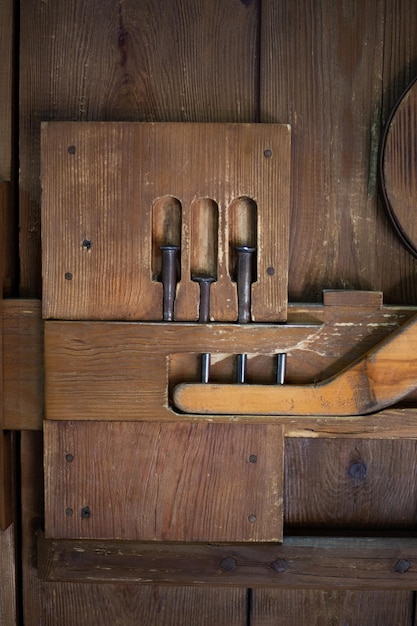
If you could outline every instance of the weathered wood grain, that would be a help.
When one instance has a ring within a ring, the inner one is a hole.
[[[140,422],[49,422],[45,422],[45,461],[46,535],[52,537],[67,537],[136,539],[154,541],[279,541],[282,537],[282,503],[283,439],[281,426],[195,423],[177,423],[164,424]]]
[[[42,588],[42,598],[41,603],[43,624],[47,626],[64,626],[81,623],[87,626],[113,626],[118,623],[124,626],[135,626],[139,624],[157,626],[193,626],[197,624],[204,626],[246,626],[246,590],[226,588],[171,587],[150,585],[132,585],[124,583],[110,585],[96,584],[59,584],[43,583]],[[30,621],[28,626],[37,626],[36,622]]]
[[[413,622],[413,593],[405,591],[353,591],[329,590],[284,590],[258,589],[253,592],[252,598],[251,625],[256,626],[276,626],[278,618],[287,626],[298,626],[306,624],[310,626],[333,626],[337,624],[354,624],[358,626],[366,624],[378,624],[378,626],[407,626]]]
[[[198,122],[256,122],[258,60],[256,52],[258,44],[258,3],[212,2],[181,0],[160,4],[159,0],[148,0],[139,4],[133,0],[120,3],[95,0],[87,5],[61,0],[51,5],[38,1],[23,3],[21,11],[20,87],[21,215],[21,292],[23,296],[40,296],[40,200],[39,169],[40,122],[47,120],[108,120]]]
[[[307,527],[318,530],[360,529],[365,530],[387,529],[396,530],[412,530],[415,526],[415,514],[417,503],[417,488],[415,479],[416,465],[416,440],[388,441],[381,441],[354,439],[286,439],[285,522],[288,529]]]
[[[43,323],[41,317],[41,302],[36,300],[14,299],[8,299],[2,301],[3,336],[3,428],[11,430],[32,430],[41,428],[44,414],[43,365]]]
[[[416,69],[417,45],[414,35],[417,17],[417,6],[410,1],[365,3],[359,0],[344,4],[321,0],[312,7],[301,0],[281,2],[270,0],[262,3],[261,122],[289,122],[292,126],[292,217],[294,226],[291,230],[290,245],[289,300],[317,301],[321,288],[382,289],[386,302],[414,304],[417,297],[417,264],[400,245],[388,224],[382,207],[378,205],[377,174],[378,145],[383,123],[383,108],[386,116],[386,95],[396,92],[398,97],[406,84],[404,74]]]
[[[413,590],[416,583],[415,560],[417,556],[417,546],[414,538],[374,538],[284,537],[283,545],[229,545],[217,546],[182,544],[149,544],[141,542],[114,542],[46,539],[40,534],[38,545],[39,572],[42,579],[49,581],[79,582],[83,581],[112,583],[122,578],[131,582],[166,584],[241,586],[259,589],[264,587],[310,589],[404,589]]]
[[[13,513],[12,477],[12,450],[11,433],[0,430],[0,531],[6,530],[12,523],[14,518]]]
[[[10,296],[15,280],[15,266],[16,262],[15,253],[16,243],[14,225],[15,221],[14,216],[14,208],[12,205],[12,199],[11,182],[1,181],[0,177],[0,265],[2,268],[2,293],[4,297]]]
[[[161,277],[152,265],[156,244],[179,243],[181,269],[176,291],[174,319],[194,321],[198,318],[199,288],[192,278],[192,248],[198,245],[198,238],[193,231],[193,205],[198,198],[211,198],[219,208],[217,258],[212,260],[216,267],[216,281],[211,288],[210,318],[216,321],[237,321],[237,291],[232,279],[230,251],[237,242],[231,241],[229,205],[239,197],[248,197],[257,202],[257,265],[256,280],[252,286],[252,320],[262,322],[285,321],[287,313],[287,270],[289,223],[290,130],[287,125],[95,123],[83,124],[55,123],[45,125],[42,133],[43,297],[43,315],[47,318],[75,319],[162,320],[162,292]],[[164,196],[179,200],[181,220],[181,238],[179,242],[169,240],[170,214],[159,216],[166,223],[166,236],[152,214],[155,203]]]
[[[13,626],[18,623],[17,618],[16,585],[15,542],[15,529],[14,525],[10,525],[6,531],[0,533],[0,570],[1,574],[0,595],[0,624],[7,626]]]
[[[0,96],[0,183],[4,181],[11,181],[12,177],[12,100],[13,78],[13,53],[14,23],[14,12],[12,0],[5,0],[0,3],[0,57],[2,61],[0,69],[0,83],[1,87]]]

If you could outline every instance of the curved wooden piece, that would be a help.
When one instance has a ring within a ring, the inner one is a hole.
[[[178,385],[175,389],[173,398],[175,407],[185,413],[206,414],[241,415],[327,415],[343,416],[368,414],[387,407],[401,400],[417,387],[417,315],[360,359],[336,375],[318,384],[298,385],[187,384]]]

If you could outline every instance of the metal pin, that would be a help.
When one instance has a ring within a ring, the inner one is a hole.
[[[178,255],[180,248],[179,246],[171,245],[165,245],[160,247],[162,254],[162,272],[163,294],[163,321],[172,321],[174,318],[174,305],[176,290],[176,285],[178,281]]]
[[[252,273],[252,261],[256,248],[248,246],[237,246],[235,249],[237,253],[237,280],[238,302],[238,323],[249,323],[251,320],[251,295]],[[245,383],[246,378],[247,354],[239,354],[237,358],[237,382],[241,384]]]
[[[252,273],[252,261],[256,248],[247,246],[239,246],[235,248],[237,255],[237,278],[238,300],[238,323],[247,323],[251,321],[251,295]]]
[[[276,383],[280,385],[283,385],[285,380],[286,366],[287,354],[285,353],[279,353],[277,356],[277,370]]]
[[[241,384],[245,383],[246,376],[247,354],[238,354],[237,359],[237,383]]]
[[[210,289],[211,285],[216,279],[212,276],[193,276],[192,280],[199,283],[200,287],[200,297],[199,314],[198,323],[208,323],[210,320]],[[208,352],[201,355],[201,383],[208,383],[209,380],[211,356]]]

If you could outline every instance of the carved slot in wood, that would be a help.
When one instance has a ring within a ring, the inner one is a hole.
[[[191,229],[190,270],[192,279],[200,277],[212,277],[217,279],[218,271],[218,234],[219,214],[218,207],[215,201],[209,198],[199,198],[192,203],[191,208]]]
[[[228,208],[229,242],[230,275],[236,282],[237,266],[237,258],[236,247],[246,246],[256,248],[257,242],[257,203],[251,198],[243,196],[233,200]],[[256,264],[256,255],[255,253],[252,270],[252,282],[255,282],[257,277]]]
[[[162,261],[161,246],[171,245],[181,247],[181,235],[182,209],[181,202],[176,198],[168,195],[159,198],[154,201],[152,208],[152,272],[153,280],[160,280],[162,269]]]

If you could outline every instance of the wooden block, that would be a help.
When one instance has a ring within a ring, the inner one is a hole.
[[[43,388],[43,323],[41,317],[41,302],[37,300],[13,299],[8,299],[2,301],[3,325],[3,410],[4,428],[12,430],[28,430],[41,429],[44,411]]]
[[[322,537],[284,536],[282,545],[235,545],[225,546],[178,544],[150,544],[135,542],[47,539],[41,534],[38,539],[38,560],[41,577],[48,581],[73,582],[116,582],[121,579],[134,583],[144,581],[161,584],[204,585],[285,589],[378,590],[413,590],[417,581],[417,577],[414,565],[417,558],[416,538]]]
[[[15,258],[14,253],[14,222],[13,209],[11,199],[11,186],[10,182],[2,181],[0,185],[0,267],[2,270],[2,292],[4,297],[10,295],[15,276],[14,267]]]
[[[382,292],[376,291],[341,290],[340,290],[323,290],[323,304],[326,306],[349,306],[372,307],[381,307],[383,304],[383,296]]]
[[[42,134],[43,313],[45,318],[129,320],[162,320],[162,285],[160,281],[160,244],[181,245],[181,279],[177,286],[175,320],[194,320],[198,318],[199,294],[198,285],[191,280],[194,273],[208,268],[193,267],[195,246],[200,247],[207,217],[212,230],[209,234],[217,243],[208,249],[216,251],[217,282],[212,285],[211,317],[217,321],[233,321],[237,319],[237,295],[232,266],[233,247],[254,234],[245,232],[246,225],[234,223],[241,217],[229,208],[241,197],[256,205],[257,278],[252,287],[252,319],[256,321],[282,321],[286,319],[287,305],[289,215],[290,130],[287,125],[263,124],[121,123],[45,123]],[[199,201],[210,199],[212,210],[206,211]]]
[[[269,542],[282,540],[282,505],[283,439],[281,426],[200,423],[110,422],[49,422],[45,423],[45,525],[47,537],[70,538],[134,539],[149,541],[174,541]]]

